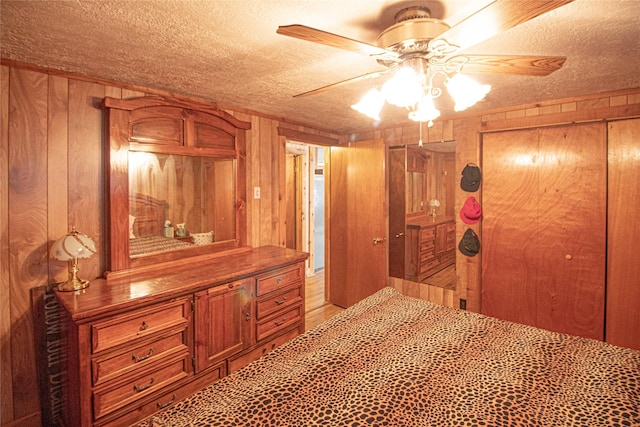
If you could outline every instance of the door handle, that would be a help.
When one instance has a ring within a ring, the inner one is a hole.
[[[373,240],[373,244],[376,245],[383,243],[385,240],[386,242],[386,238],[382,237],[383,238],[374,238]]]
[[[400,237],[404,236],[404,233],[402,232],[399,233],[395,235],[396,238],[400,238]]]

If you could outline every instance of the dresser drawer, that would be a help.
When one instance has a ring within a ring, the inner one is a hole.
[[[189,354],[185,353],[179,357],[168,359],[162,363],[152,366],[152,369],[147,370],[142,374],[128,378],[121,382],[115,381],[110,382],[108,387],[98,388],[94,390],[94,398],[93,402],[94,410],[94,417],[97,419],[148,395],[157,391],[187,376],[190,359]],[[110,383],[114,383],[113,387]]]
[[[424,241],[420,243],[420,252],[429,251],[434,251],[435,247],[435,242],[434,240],[430,240],[428,241]]]
[[[258,277],[257,284],[257,297],[265,294],[291,285],[297,281],[301,281],[303,278],[303,269],[301,264],[297,264],[297,265],[285,267]]]
[[[190,317],[190,298],[180,300],[154,306],[150,308],[136,311],[132,314],[124,316],[117,316],[108,320],[94,323],[91,328],[92,342],[92,353],[97,353],[140,338],[148,336],[163,330],[178,326],[186,327]]]
[[[434,239],[435,235],[435,228],[431,226],[428,228],[424,228],[420,230],[420,239],[421,241],[430,239]]]
[[[157,394],[149,402],[146,398],[144,403],[132,410],[126,409],[123,411],[115,411],[106,416],[102,417],[98,422],[94,424],[97,427],[119,427],[137,425],[143,419],[158,411],[165,409],[182,400],[190,396],[196,392],[215,382],[226,375],[226,363],[221,363],[213,369],[209,370],[205,375],[199,376],[188,382],[182,383],[178,388],[168,387],[166,392],[161,392]]]
[[[267,337],[287,328],[301,320],[303,315],[302,310],[303,310],[301,305],[292,308],[281,313],[278,313],[263,321],[257,322],[257,340],[259,341]]]
[[[110,354],[96,359],[92,361],[92,376],[93,384],[97,385],[114,378],[129,374],[133,371],[144,367],[159,360],[180,352],[188,352],[186,330],[183,328],[168,335],[146,343],[130,348],[115,354]]]
[[[233,372],[254,361],[278,347],[288,342],[300,334],[299,327],[279,336],[256,348],[251,351],[229,361],[228,367],[229,373]]]
[[[292,305],[301,303],[302,299],[302,286],[300,282],[297,286],[290,288],[284,290],[257,302],[257,318],[261,319],[279,310],[284,309]]]
[[[431,249],[425,251],[421,251],[420,254],[420,262],[421,264],[427,262],[435,257],[435,248],[432,247]]]
[[[440,258],[440,262],[443,267],[455,263],[455,252],[449,252],[445,254],[443,254]]]

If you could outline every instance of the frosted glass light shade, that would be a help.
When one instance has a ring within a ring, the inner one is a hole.
[[[411,67],[402,67],[388,80],[382,85],[382,92],[387,102],[398,107],[408,107],[417,103],[423,94],[420,76]]]
[[[411,120],[422,122],[430,122],[434,120],[440,116],[440,111],[435,107],[432,96],[426,95],[419,101],[416,109],[410,112],[408,116]]]
[[[484,98],[491,88],[491,85],[484,85],[480,84],[468,76],[461,74],[456,74],[445,83],[445,84],[449,93],[455,102],[455,111],[462,111],[472,106]]]
[[[69,273],[69,279],[65,282],[59,283],[57,287],[58,291],[75,291],[83,289],[89,286],[89,281],[85,280],[79,279],[77,275],[78,271],[78,258],[88,258],[97,252],[94,241],[88,236],[77,231],[73,227],[73,231],[55,241],[51,248],[51,257],[61,261],[73,261],[72,267]]]
[[[375,88],[369,90],[358,103],[350,106],[355,110],[377,121],[381,120],[380,119],[379,115],[385,101],[383,94]]]
[[[75,230],[57,240],[53,245],[51,249],[51,256],[55,259],[62,261],[68,261],[77,258],[88,258],[96,253],[96,247],[94,241],[88,236]]]

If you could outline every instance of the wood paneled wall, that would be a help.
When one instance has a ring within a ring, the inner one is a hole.
[[[68,232],[72,225],[94,238],[99,247],[97,256],[80,262],[80,277],[89,278],[99,277],[104,268],[104,243],[103,122],[99,102],[106,96],[126,98],[150,94],[173,95],[141,88],[123,87],[6,66],[1,66],[0,71],[0,335],[0,425],[39,426],[40,422],[33,323],[31,309],[31,290],[66,278],[67,266],[49,258],[49,248],[53,241]],[[247,194],[253,196],[253,187],[261,187],[261,199],[247,199],[248,244],[254,246],[269,244],[284,246],[286,237],[285,174],[286,137],[282,136],[283,128],[297,134],[315,135],[312,142],[359,140],[383,138],[388,145],[415,144],[418,139],[418,127],[414,125],[374,130],[353,135],[336,135],[281,122],[276,119],[220,106],[239,119],[253,123],[247,135]],[[633,91],[539,104],[501,111],[482,116],[472,115],[437,122],[422,138],[426,141],[457,140],[456,169],[458,174],[466,163],[480,161],[479,135],[481,131],[502,128],[519,128],[612,118],[640,116],[640,89]],[[479,257],[470,258],[457,256],[458,287],[454,294],[403,281],[388,283],[409,293],[446,305],[456,305],[459,298],[466,298],[468,309],[478,311],[480,283]],[[461,206],[467,194],[456,189],[456,206]],[[460,222],[457,233],[461,238],[463,228]]]
[[[0,317],[1,354],[0,389],[0,425],[40,426],[40,414],[32,313],[31,290],[66,279],[67,265],[49,258],[49,249],[54,240],[68,232],[72,226],[92,237],[99,248],[97,255],[79,262],[79,277],[89,279],[101,276],[105,265],[104,207],[103,116],[99,104],[104,97],[129,98],[150,94],[173,95],[141,88],[121,87],[6,66],[1,66],[0,71]],[[271,245],[285,246],[285,167],[286,139],[277,134],[280,123],[277,119],[259,116],[247,111],[236,111],[219,106],[241,120],[252,122],[252,128],[247,135],[247,218],[248,244],[252,246]],[[336,135],[287,123],[287,127],[338,141]],[[261,199],[252,199],[254,187],[261,187]]]

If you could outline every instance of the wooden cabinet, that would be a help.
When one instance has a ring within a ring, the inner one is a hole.
[[[455,223],[453,218],[443,218],[434,220],[429,218],[411,221],[407,226],[406,269],[406,279],[419,282],[439,271],[455,263]]]
[[[65,411],[66,425],[83,426],[113,426],[128,425],[170,405],[285,343],[304,331],[304,264],[307,254],[279,247],[245,248],[228,255],[220,255],[181,266],[159,266],[156,272],[93,281],[89,288],[77,293],[57,293],[58,297],[68,314],[68,397]]]

